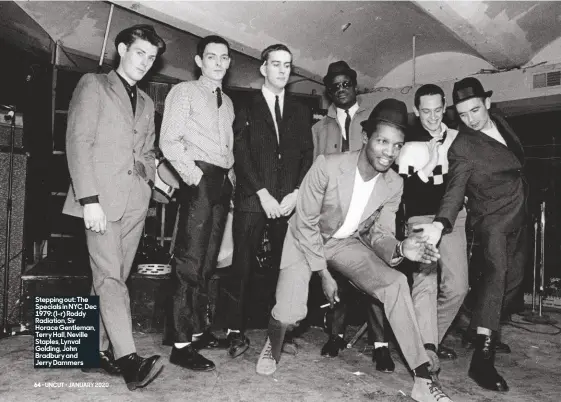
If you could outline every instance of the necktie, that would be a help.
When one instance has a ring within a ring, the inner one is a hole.
[[[342,152],[346,152],[349,151],[349,139],[350,133],[349,133],[351,121],[351,118],[347,109],[345,112],[346,113],[345,126],[345,135],[347,135],[343,138],[342,147]]]
[[[216,89],[217,101],[217,106],[219,109],[222,104],[222,95],[221,90],[218,86]]]
[[[280,109],[279,98],[278,96],[275,96],[275,117],[277,125],[278,131],[280,134],[280,126],[282,119],[281,113]]]

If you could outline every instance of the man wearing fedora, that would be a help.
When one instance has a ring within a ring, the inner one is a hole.
[[[323,80],[328,96],[332,101],[326,116],[312,127],[314,146],[314,159],[319,155],[325,155],[343,152],[360,150],[363,146],[361,121],[367,120],[372,108],[361,106],[357,100],[357,73],[344,61],[337,61],[329,65],[327,73]],[[335,306],[328,314],[332,314],[332,322],[330,330],[330,337],[321,350],[321,355],[334,357],[346,347],[347,343],[344,338],[346,313],[347,313],[347,296],[351,296],[352,287],[349,288],[347,280],[338,280],[340,276],[335,275],[339,288],[342,301]],[[368,322],[374,344],[373,359],[376,363],[376,370],[383,372],[393,372],[395,367],[384,334],[384,315],[382,306],[373,303],[367,312]]]
[[[307,315],[308,283],[314,271],[322,278],[323,290],[331,305],[339,301],[337,285],[327,268],[328,264],[335,271],[345,277],[360,290],[383,303],[385,311],[405,358],[416,375],[411,397],[420,402],[451,401],[431,379],[428,367],[428,358],[423,345],[405,275],[393,268],[405,258],[426,263],[437,260],[439,256],[435,246],[426,243],[426,238],[415,234],[401,242],[395,238],[395,215],[401,199],[403,184],[402,178],[390,168],[404,143],[404,132],[407,126],[407,109],[403,102],[393,99],[385,99],[375,107],[367,120],[361,123],[363,145],[360,151],[319,156],[303,180],[297,199],[295,215],[290,219],[283,250],[276,295],[276,303],[271,313],[267,339],[256,366],[257,374],[270,375],[276,371],[285,334]]]
[[[492,91],[485,91],[477,78],[468,77],[454,84],[453,99],[457,112],[463,123],[458,136],[449,151],[449,178],[446,190],[433,223],[423,227],[435,245],[442,233],[450,233],[467,195],[470,214],[470,223],[481,243],[485,265],[482,279],[478,286],[478,294],[471,322],[477,333],[469,374],[481,387],[497,391],[508,391],[507,383],[494,367],[495,356],[501,313],[507,311],[510,303],[516,295],[522,283],[527,254],[526,205],[528,186],[523,173],[524,153],[521,142],[503,117],[490,109]]]

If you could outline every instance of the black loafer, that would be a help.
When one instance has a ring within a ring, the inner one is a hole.
[[[440,345],[437,351],[437,356],[442,360],[453,360],[457,359],[457,355],[455,351],[453,349]]]
[[[191,345],[193,349],[198,350],[206,349],[227,348],[228,346],[227,340],[218,338],[210,331],[205,331],[197,340],[192,342]]]
[[[239,356],[248,350],[250,343],[249,339],[243,334],[239,332],[231,332],[227,337],[228,344],[229,344],[228,348],[228,352],[231,357],[234,358]]]
[[[114,356],[111,350],[104,351],[100,351],[99,355],[100,355],[100,368],[82,368],[81,371],[84,372],[94,372],[105,373],[111,375],[121,375],[121,369],[117,364],[115,360]]]
[[[384,346],[373,349],[372,361],[376,363],[376,370],[385,373],[393,373],[395,369],[395,365],[391,357],[391,354],[389,348]]]
[[[331,335],[328,340],[326,344],[322,347],[321,354],[323,356],[327,356],[334,357],[338,356],[340,350],[346,349],[347,342],[341,337],[337,335]]]
[[[195,371],[210,371],[215,369],[215,364],[211,361],[198,353],[192,346],[191,344],[181,348],[176,348],[175,345],[172,349],[170,357],[170,363]]]

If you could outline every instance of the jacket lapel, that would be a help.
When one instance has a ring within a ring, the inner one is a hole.
[[[360,221],[361,223],[371,216],[385,201],[388,197],[389,193],[389,189],[388,178],[386,174],[380,174],[374,187],[372,193],[361,217]]]
[[[123,114],[129,118],[131,125],[133,121],[133,114],[132,107],[129,96],[127,94],[123,84],[115,71],[113,70],[107,75],[108,79],[111,89],[119,100],[120,106],[124,112]]]
[[[143,114],[143,110],[145,105],[145,101],[144,94],[139,90],[141,89],[137,89],[137,95],[138,93],[137,99],[136,112],[134,118],[135,116],[135,124],[137,124],[140,118]]]
[[[265,98],[261,91],[256,98],[256,110],[258,110],[260,115],[264,118],[265,122],[269,125],[272,135],[274,135],[275,141],[277,141],[276,134],[275,124],[274,124],[272,115]]]
[[[348,154],[348,157],[343,160],[340,166],[341,173],[337,178],[337,186],[342,216],[341,222],[344,222],[348,212],[354,187],[355,176],[359,152],[353,152]]]

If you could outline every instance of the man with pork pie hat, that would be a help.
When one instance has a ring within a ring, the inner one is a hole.
[[[459,129],[459,135],[449,149],[449,178],[445,193],[433,223],[426,225],[424,233],[430,236],[429,242],[436,244],[442,234],[450,232],[467,195],[470,224],[482,246],[484,264],[481,281],[477,285],[477,295],[471,323],[477,334],[469,374],[480,386],[492,390],[504,392],[508,391],[508,384],[495,368],[495,355],[501,315],[507,313],[522,284],[527,252],[527,206],[528,186],[523,172],[524,164],[523,146],[514,131],[500,114],[490,108],[492,91],[485,91],[480,81],[472,76],[456,82],[453,89],[453,101],[462,123]]]

